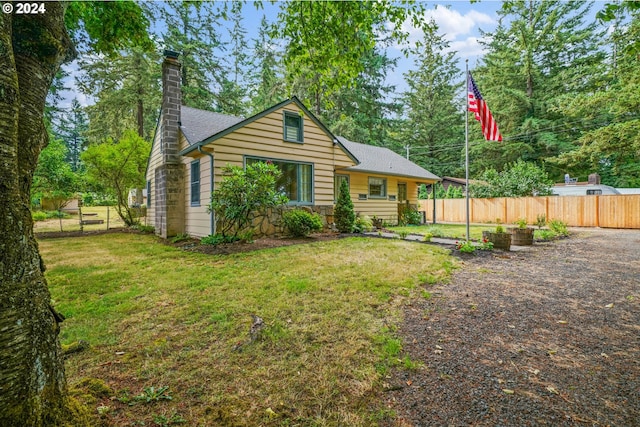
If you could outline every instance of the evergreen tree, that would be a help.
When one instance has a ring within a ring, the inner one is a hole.
[[[582,123],[580,136],[573,150],[560,156],[556,161],[566,169],[580,172],[584,180],[589,172],[598,171],[602,177],[602,182],[613,186],[624,187],[640,187],[640,99],[637,94],[640,83],[640,60],[637,54],[637,42],[640,38],[640,10],[630,9],[630,22],[624,23],[617,21],[608,41],[611,46],[608,73],[602,74],[604,82],[600,90],[574,97],[566,96],[559,102],[558,109],[571,121]]]
[[[352,233],[356,218],[356,217],[349,190],[348,182],[344,180],[340,183],[338,198],[334,210],[334,217],[336,228],[342,233]]]
[[[459,82],[461,76],[455,57],[455,52],[447,52],[449,44],[443,37],[434,33],[426,33],[421,48],[416,57],[413,70],[408,71],[404,77],[410,89],[403,94],[406,118],[401,122],[399,134],[399,143],[410,146],[411,160],[439,176],[458,176],[464,172],[463,144],[464,140],[464,122],[461,101],[462,86]]]
[[[191,107],[212,110],[216,108],[218,99],[216,93],[222,82],[223,68],[219,60],[220,55],[218,50],[221,46],[220,36],[216,30],[222,17],[223,13],[214,2],[186,2],[174,0],[165,2],[160,10],[166,29],[162,36],[167,48],[180,53],[182,78],[181,87],[183,104]]]
[[[228,52],[226,56],[227,60],[225,66],[228,70],[222,75],[220,91],[217,96],[217,111],[228,114],[238,116],[244,116],[247,112],[247,89],[243,76],[246,74],[249,62],[249,48],[246,39],[247,30],[243,28],[242,19],[242,7],[243,3],[239,1],[233,1],[231,8],[231,19],[232,27],[230,30],[230,40]]]
[[[146,52],[139,48],[121,51],[118,55],[85,57],[78,61],[82,73],[76,79],[80,92],[94,99],[95,103],[86,108],[89,119],[89,127],[87,133],[88,143],[100,143],[110,138],[119,140],[127,129],[136,129],[139,136],[151,141],[156,124],[161,99],[160,82],[160,55],[156,52]]]
[[[281,58],[281,53],[277,49],[277,45],[274,40],[270,37],[268,30],[268,25],[265,17],[263,16],[257,38],[254,43],[252,66],[253,71],[249,73],[251,106],[251,112],[254,114],[264,110],[272,106],[285,99],[287,96],[285,88],[284,71]]]
[[[505,165],[518,159],[544,164],[552,176],[560,178],[565,172],[545,160],[571,149],[573,140],[579,135],[579,125],[569,123],[553,107],[559,98],[568,94],[576,96],[582,93],[592,93],[597,90],[604,57],[598,42],[602,38],[594,23],[586,25],[586,18],[592,4],[578,1],[513,0],[504,2],[499,13],[499,25],[493,34],[487,34],[484,43],[488,50],[483,60],[484,64],[474,71],[474,76],[500,127],[505,140],[500,144],[483,141],[479,126],[470,126],[472,142],[480,141],[471,145],[472,165],[476,171],[492,167],[501,170]]]
[[[81,158],[81,154],[87,147],[87,139],[86,134],[88,130],[88,118],[77,98],[74,98],[69,109],[67,111],[60,114],[58,119],[53,125],[53,133],[55,137],[63,141],[66,148],[65,159],[73,172],[80,172],[83,168]]]
[[[336,134],[344,136],[351,140],[367,144],[382,146],[389,144],[390,118],[398,112],[400,108],[398,104],[390,100],[396,88],[385,83],[388,73],[392,71],[397,61],[389,59],[387,55],[376,48],[368,52],[361,59],[363,63],[363,69],[357,77],[353,87],[346,87],[339,90],[322,102],[322,118],[329,128]]]

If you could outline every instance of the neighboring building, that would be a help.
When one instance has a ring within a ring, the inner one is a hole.
[[[134,207],[145,206],[147,203],[147,188],[143,189],[130,189],[128,195],[128,207]]]
[[[165,237],[186,233],[199,238],[216,232],[214,214],[207,211],[211,192],[223,178],[223,169],[228,165],[244,166],[249,163],[259,161],[270,161],[279,166],[283,173],[279,186],[289,199],[292,206],[302,206],[321,214],[327,223],[333,222],[333,206],[336,199],[336,189],[342,180],[348,181],[356,212],[393,221],[397,219],[398,203],[417,204],[418,184],[432,184],[440,178],[387,149],[355,143],[335,136],[295,97],[280,103],[252,117],[245,119],[192,108],[181,105],[180,84],[180,64],[175,53],[165,51],[166,57],[163,63],[163,98],[161,112],[146,173],[147,185],[147,203],[149,224],[154,226],[157,234]],[[261,228],[260,233],[268,232]]]
[[[565,183],[554,184],[551,190],[553,195],[566,196],[589,195],[610,195],[623,194],[617,189],[607,185],[601,184],[600,176],[596,173],[593,173],[588,176],[588,182],[578,182],[578,178],[572,178],[567,174],[565,177]]]
[[[573,184],[555,184],[551,189],[553,195],[566,196],[589,195],[608,195],[621,194],[616,188],[601,184],[591,184],[584,182],[577,182]]]

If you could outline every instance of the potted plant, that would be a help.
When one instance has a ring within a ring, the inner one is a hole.
[[[498,218],[496,227],[495,232],[486,230],[482,232],[483,240],[486,240],[492,243],[494,249],[500,249],[508,251],[510,250],[511,242],[511,234],[506,232],[499,219]]]
[[[511,236],[511,244],[519,246],[528,246],[533,244],[534,229],[527,226],[527,222],[526,218],[522,218],[516,221],[517,227],[510,228]]]

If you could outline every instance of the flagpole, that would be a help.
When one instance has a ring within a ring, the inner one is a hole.
[[[465,99],[466,99],[465,106],[465,161],[466,185],[465,189],[466,197],[466,240],[470,242],[470,212],[469,189],[469,148],[468,137],[469,131],[468,127],[469,97],[469,74],[468,59],[466,59],[466,66]]]

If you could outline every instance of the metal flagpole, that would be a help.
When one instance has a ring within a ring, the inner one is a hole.
[[[466,102],[465,103],[465,160],[466,182],[465,192],[466,194],[466,240],[470,242],[470,212],[469,189],[469,149],[468,136],[469,132],[468,125],[469,97],[468,93],[469,89],[469,76],[468,59],[466,59],[466,72],[465,95]]]

